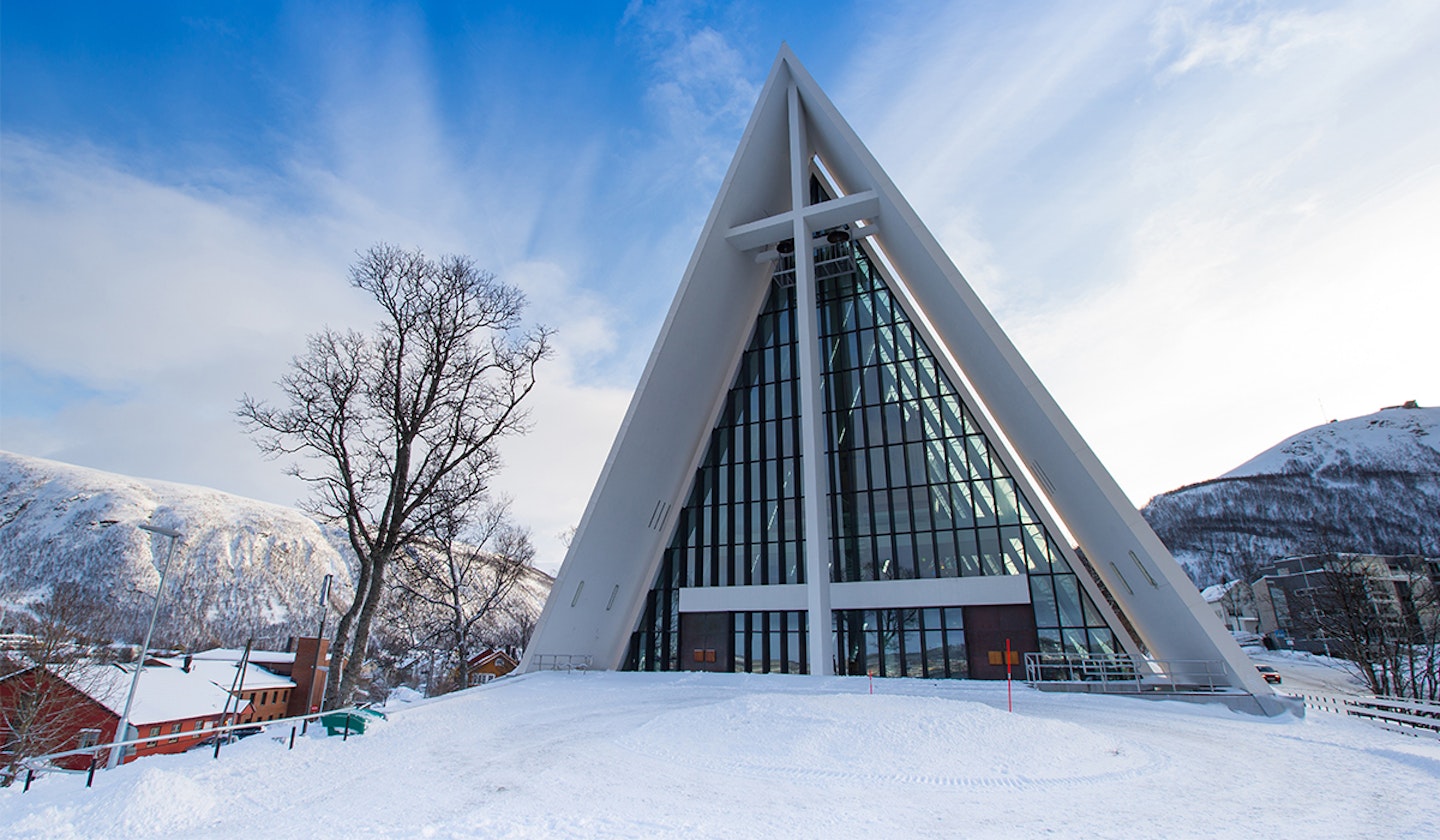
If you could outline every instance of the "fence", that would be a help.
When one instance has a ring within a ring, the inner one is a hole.
[[[142,744],[169,740],[177,737],[175,733],[166,733],[127,740],[118,740],[24,759],[20,764],[25,776],[23,791],[28,791],[34,779],[39,775],[49,772],[68,773],[83,772],[87,774],[86,788],[92,786],[95,771],[102,762],[100,756],[113,748],[123,749]],[[227,742],[225,735],[237,730],[250,730],[290,724],[289,749],[293,749],[297,730],[307,728],[309,723],[326,716],[344,714],[348,715],[344,736],[347,740],[350,730],[348,714],[361,711],[362,707],[355,706],[337,710],[313,713],[261,723],[252,721],[209,728],[198,732],[182,733],[180,737],[201,736],[186,751],[202,746],[214,745],[214,756],[218,759],[221,745]],[[89,755],[91,759],[87,770],[69,770],[52,765],[55,760],[78,755]]]
[[[1394,697],[1364,697],[1307,694],[1302,695],[1306,706],[1313,709],[1367,719],[1384,729],[1414,736],[1431,736],[1440,737],[1440,702]]]

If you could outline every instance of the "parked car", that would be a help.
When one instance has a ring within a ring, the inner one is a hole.
[[[1266,682],[1272,684],[1280,684],[1282,681],[1282,677],[1272,666],[1264,665],[1256,665],[1257,671],[1261,673]]]

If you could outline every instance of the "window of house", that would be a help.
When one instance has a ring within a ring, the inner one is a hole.
[[[149,735],[153,737],[154,736],[159,735],[160,731],[160,726],[152,726],[150,729]]]
[[[96,728],[86,728],[80,730],[78,748],[84,748],[93,746],[99,742],[101,731]]]

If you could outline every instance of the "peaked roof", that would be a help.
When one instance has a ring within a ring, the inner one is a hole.
[[[1159,659],[1224,661],[1231,683],[1258,695],[1271,693],[1168,551],[1122,492],[900,192],[788,47],[782,45],[722,185],[526,654],[525,668],[542,655],[590,655],[596,667],[618,667],[670,534],[672,505],[683,498],[769,285],[771,263],[762,253],[792,229],[792,155],[816,156],[841,194],[836,200],[799,209],[813,230],[864,220],[876,226],[869,240],[889,263],[935,343],[936,355],[959,371],[995,425],[1013,452],[1016,477],[1037,488],[1076,541],[1153,656]],[[1078,564],[1075,570],[1098,605],[1105,603],[1092,577]],[[796,103],[796,142],[791,137],[791,100]]]
[[[471,657],[468,663],[470,667],[476,667],[487,663],[493,660],[503,659],[509,662],[512,666],[517,664],[515,658],[502,649],[488,649],[478,653]]]
[[[1208,604],[1212,604],[1220,601],[1226,597],[1230,592],[1240,586],[1242,582],[1238,580],[1231,580],[1219,584],[1215,584],[1207,587],[1201,591],[1202,599]]]
[[[198,673],[187,673],[176,668],[147,666],[140,677],[130,715],[130,724],[137,727],[203,717],[221,715],[228,701],[233,711],[243,712],[245,704],[241,703],[237,711],[229,693]],[[113,665],[89,665],[76,687],[118,716],[123,712],[133,675],[129,667]]]
[[[190,671],[204,678],[227,691],[235,684],[239,663],[235,661],[228,661],[213,659],[192,659]],[[297,684],[291,678],[279,675],[255,664],[247,664],[243,675],[242,691],[291,688]],[[165,665],[175,669],[184,670],[183,656],[159,660]]]

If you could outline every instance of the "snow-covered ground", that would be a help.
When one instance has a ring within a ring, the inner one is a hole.
[[[1313,712],[1304,720],[1255,718],[1216,707],[1126,698],[1043,694],[1016,685],[1014,714],[1007,713],[1004,683],[877,679],[871,696],[866,679],[684,674],[545,674],[505,679],[452,697],[408,704],[362,737],[299,739],[292,753],[269,732],[228,748],[217,763],[206,753],[148,759],[98,776],[91,791],[80,777],[47,777],[26,795],[16,787],[0,792],[0,837],[492,837],[877,838],[922,837],[1434,837],[1440,817],[1440,742],[1386,732],[1361,721]]]

